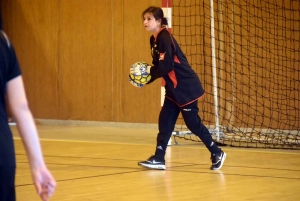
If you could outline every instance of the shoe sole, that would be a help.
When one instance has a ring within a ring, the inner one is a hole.
[[[213,170],[217,170],[221,169],[226,158],[227,154],[224,152],[223,156],[221,160],[221,165],[217,168],[210,168]]]
[[[156,165],[142,164],[138,163],[138,165],[145,168],[152,169],[165,170],[166,169],[165,165]]]

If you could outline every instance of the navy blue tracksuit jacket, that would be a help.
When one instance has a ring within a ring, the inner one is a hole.
[[[170,99],[174,102],[179,106],[182,107],[191,103],[195,101],[201,97],[204,93],[204,91],[199,78],[189,64],[186,58],[174,37],[170,34],[166,27],[161,29],[156,38],[152,35],[150,38],[151,51],[153,60],[152,62],[153,66],[150,71],[151,79],[149,83],[153,82],[156,78],[163,78],[163,82],[166,90],[166,98]]]

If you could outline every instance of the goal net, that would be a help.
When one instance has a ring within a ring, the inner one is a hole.
[[[205,96],[199,102],[200,116],[204,124],[208,127],[216,141],[226,145],[246,147],[259,147],[300,149],[300,28],[300,0],[209,0],[172,0],[172,32],[186,55],[192,67],[199,76],[206,92]],[[201,141],[189,131],[180,117],[173,133],[174,138],[183,138],[195,141]]]

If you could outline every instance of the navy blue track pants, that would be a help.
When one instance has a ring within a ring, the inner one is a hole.
[[[189,130],[194,134],[199,137],[211,153],[217,153],[222,152],[216,145],[213,141],[212,137],[207,128],[202,123],[198,113],[199,111],[198,105],[198,101],[195,101],[190,104],[186,105],[187,106],[180,107],[168,98],[165,98],[163,106],[160,112],[159,119],[159,132],[157,136],[157,145],[155,155],[161,158],[164,157],[168,142],[174,130],[175,125],[180,112],[181,112],[185,123]]]

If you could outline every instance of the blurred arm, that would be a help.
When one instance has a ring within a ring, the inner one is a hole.
[[[21,75],[7,82],[7,96],[10,109],[16,121],[18,130],[21,137],[26,150],[31,168],[37,169],[44,166],[44,162],[41,149],[37,132],[35,124],[30,110],[29,109],[24,89],[23,81]]]
[[[40,196],[43,201],[47,201],[54,191],[56,186],[56,182],[47,168],[44,161],[36,127],[33,117],[29,109],[24,88],[23,82],[21,76],[17,76],[8,82],[6,90],[8,102],[11,111],[16,121],[18,130],[26,151],[30,165],[31,169],[32,176],[37,192]]]

